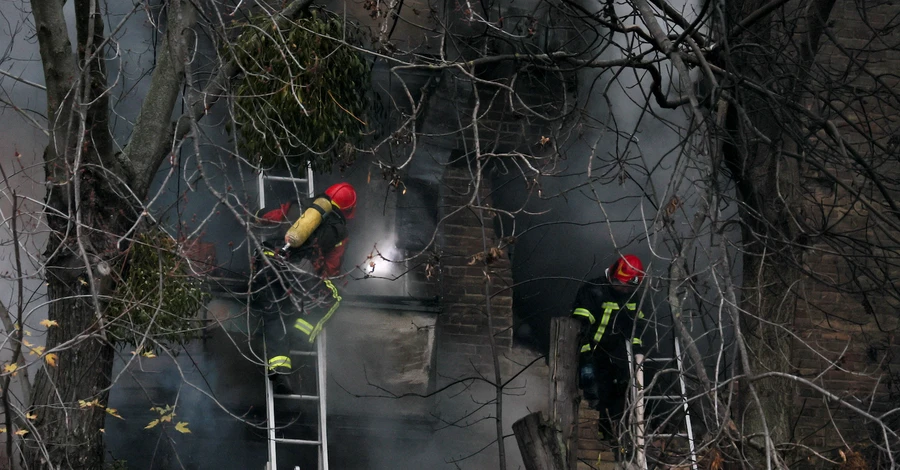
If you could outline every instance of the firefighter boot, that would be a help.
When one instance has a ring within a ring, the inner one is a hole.
[[[289,395],[293,394],[293,388],[290,377],[290,374],[280,373],[270,373],[268,378],[272,381],[273,393],[277,395]]]

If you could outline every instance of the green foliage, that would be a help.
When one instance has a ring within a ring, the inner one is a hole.
[[[301,167],[310,162],[316,171],[330,171],[335,162],[345,165],[353,161],[355,145],[366,131],[367,92],[370,88],[370,66],[358,52],[338,41],[342,38],[351,44],[360,44],[361,33],[342,19],[314,9],[309,16],[298,20],[279,30],[270,17],[255,18],[248,24],[236,25],[243,30],[229,50],[244,75],[236,88],[235,109],[236,122],[240,127],[238,144],[241,150],[249,159],[265,167]]]
[[[184,259],[177,253],[175,241],[162,230],[154,229],[138,236],[126,256],[126,271],[106,309],[107,331],[116,344],[138,346],[146,334],[150,340],[145,342],[144,351],[158,350],[160,345],[177,345],[199,336],[201,323],[196,316],[207,300],[207,295],[201,288],[200,280],[187,274]]]

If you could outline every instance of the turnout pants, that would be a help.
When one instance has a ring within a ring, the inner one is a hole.
[[[593,408],[600,412],[599,427],[600,439],[616,439],[617,435],[618,424],[621,420],[625,409],[626,397],[629,391],[629,385],[630,375],[627,362],[619,361],[602,354],[598,354],[594,357],[595,379],[584,391],[585,396],[597,404]]]
[[[284,289],[285,279],[276,279],[272,276],[265,276],[267,283],[259,288],[255,309],[261,316],[263,323],[263,332],[269,373],[290,373],[292,369],[290,349],[311,350],[317,336],[339,306],[341,298],[336,288],[330,280],[314,278],[304,280],[305,287],[297,284],[295,288]]]

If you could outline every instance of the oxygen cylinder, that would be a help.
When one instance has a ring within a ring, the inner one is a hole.
[[[328,198],[320,197],[313,201],[313,206],[305,210],[304,212],[290,228],[285,235],[285,243],[292,248],[297,248],[301,246],[321,223],[325,214],[329,213],[332,209],[332,203]]]

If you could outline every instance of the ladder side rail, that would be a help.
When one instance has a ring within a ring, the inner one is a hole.
[[[679,371],[679,382],[682,399],[682,404],[685,415],[685,424],[689,447],[692,470],[698,470],[698,465],[691,417],[688,404],[687,395],[687,390],[683,372],[684,371],[683,358],[681,354],[681,347],[679,338],[675,335],[675,353]]]
[[[257,174],[258,175],[257,179],[258,187],[258,197],[259,205],[258,209],[261,210],[265,207],[265,177],[264,172],[260,170]]]
[[[647,464],[645,450],[645,419],[644,412],[645,410],[643,364],[644,354],[634,354],[632,346],[630,341],[626,341],[626,345],[634,379],[632,382],[632,389],[635,408],[635,444],[637,460],[637,464],[640,469],[647,470]]]
[[[317,351],[316,362],[317,369],[316,373],[317,389],[319,400],[319,439],[320,443],[319,450],[319,470],[328,470],[327,422],[326,380],[327,379],[326,368],[326,340],[327,334],[324,328],[319,334],[316,340],[316,347]]]
[[[264,376],[264,380],[266,388],[266,415],[267,431],[268,465],[268,470],[277,470],[276,447],[275,427],[274,410],[274,395],[271,380]]]

